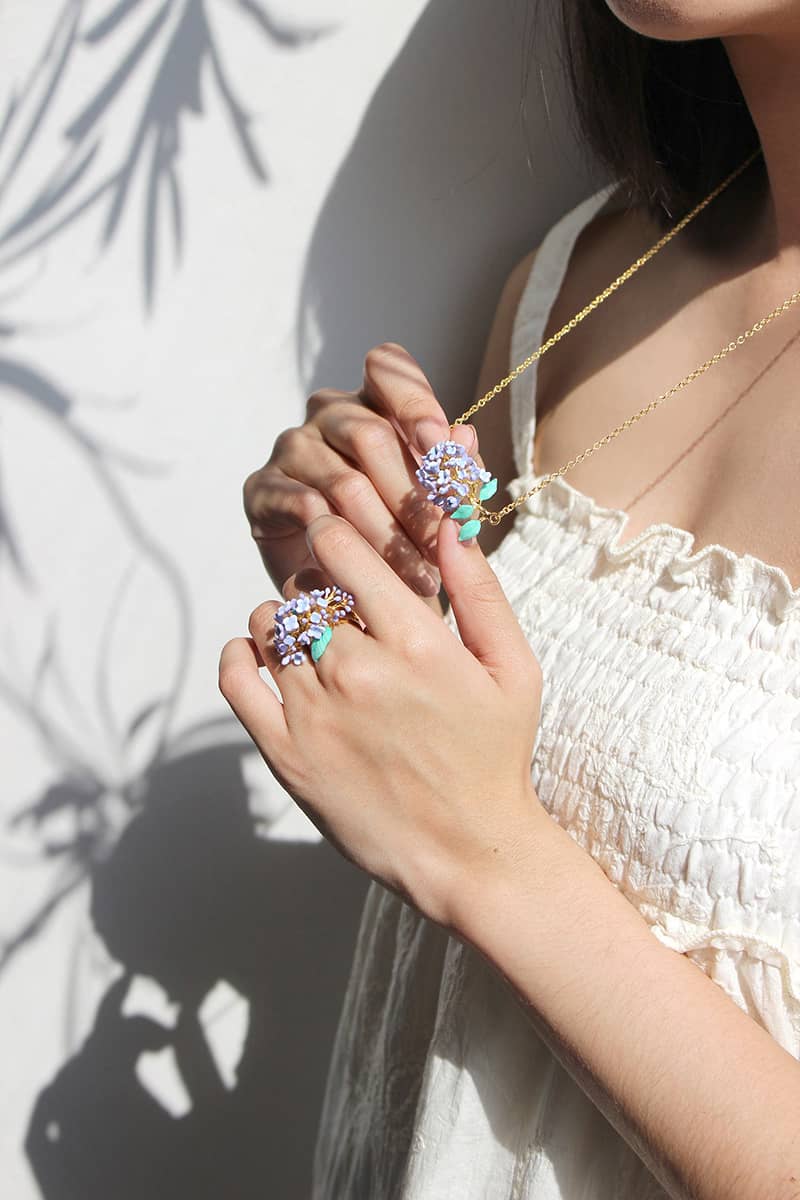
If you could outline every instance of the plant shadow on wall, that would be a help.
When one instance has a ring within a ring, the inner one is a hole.
[[[100,210],[102,247],[107,247],[119,230],[140,172],[144,183],[144,215],[142,245],[142,279],[148,308],[155,298],[159,236],[169,229],[176,257],[181,253],[185,202],[180,178],[181,124],[188,114],[202,114],[201,76],[207,69],[211,78],[213,101],[220,105],[250,173],[261,182],[269,181],[268,167],[251,132],[251,118],[238,99],[231,75],[214,33],[214,13],[236,10],[272,43],[288,48],[301,47],[326,33],[325,29],[294,29],[272,18],[266,4],[256,0],[116,0],[98,19],[84,20],[99,7],[89,0],[67,0],[41,57],[25,86],[10,98],[0,136],[8,135],[26,100],[34,100],[0,180],[0,197],[20,170],[39,132],[56,107],[57,93],[76,50],[102,55],[109,65],[94,93],[60,130],[67,146],[43,181],[33,188],[22,210],[0,224],[0,270],[42,248],[78,221]],[[150,81],[142,103],[130,117],[129,93],[138,94],[140,73]]]
[[[48,786],[18,806],[4,828],[6,863],[42,883],[19,889],[29,909],[1,940],[0,970],[9,971],[17,955],[43,935],[68,898],[90,883],[93,925],[118,968],[112,980],[106,963],[94,972],[104,990],[90,1035],[41,1091],[31,1114],[25,1149],[46,1200],[263,1195],[266,1179],[285,1197],[305,1195],[308,1162],[337,1010],[366,882],[327,845],[269,840],[273,811],[260,823],[245,770],[254,748],[233,719],[212,719],[177,732],[173,723],[192,647],[191,602],[184,578],[130,503],[121,474],[156,475],[164,469],[96,436],[71,390],[17,342],[36,330],[17,314],[49,251],[81,223],[98,222],[103,250],[122,232],[136,176],[144,206],[140,283],[147,312],[155,304],[166,229],[178,254],[187,213],[179,160],[181,118],[201,111],[200,71],[207,70],[212,98],[222,106],[251,180],[263,185],[270,175],[214,34],[214,21],[235,12],[265,38],[290,51],[318,34],[285,27],[257,0],[122,0],[108,5],[66,0],[34,68],[0,117],[0,394],[9,414],[34,423],[50,482],[65,496],[75,480],[91,505],[92,522],[59,517],[62,570],[42,550],[14,496],[14,472],[0,473],[0,569],[9,616],[26,611],[25,630],[36,624],[34,654],[11,644],[0,696],[52,766]],[[232,1070],[222,1070],[202,1005],[221,980],[241,999],[247,1016],[242,1051]],[[118,663],[146,611],[149,637],[167,648],[145,696],[125,694]],[[176,1116],[139,1080],[138,1066],[146,1055],[171,1056],[190,1104]],[[101,59],[100,83],[89,102],[67,113],[63,94],[76,55]],[[132,991],[143,977],[156,981],[177,1011],[173,1022],[125,1010]],[[61,998],[68,1043],[86,974],[87,946],[77,937]],[[151,81],[128,136],[121,135],[117,105],[142,73]],[[100,555],[105,567],[90,595],[75,564]],[[37,152],[53,126],[66,137],[66,149],[55,157]],[[75,623],[80,637],[70,637],[68,610],[75,599],[97,619]]]
[[[339,855],[327,845],[273,842],[254,837],[248,794],[241,775],[242,746],[179,751],[149,774],[147,806],[128,824],[107,861],[94,872],[92,914],[95,928],[125,972],[111,984],[100,1003],[93,1030],[79,1052],[41,1093],[31,1118],[26,1148],[43,1196],[100,1200],[154,1197],[216,1200],[220,1197],[306,1196],[308,1183],[310,1097],[318,1093],[318,1068],[326,1062],[333,1033],[329,997],[343,991],[352,943],[353,921],[363,897],[361,882],[352,872],[344,889]],[[224,1078],[208,1040],[208,1022],[201,1021],[202,1002],[222,980],[247,1004],[246,1036],[232,1082]],[[181,1115],[170,1114],[141,1083],[135,1069],[142,1055],[171,1053],[190,1103]],[[172,1026],[140,1014],[124,1015],[123,1007],[132,981],[138,974],[156,980],[179,1010]],[[343,904],[331,921],[332,894]]]

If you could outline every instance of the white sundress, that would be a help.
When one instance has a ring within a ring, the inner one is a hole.
[[[688,956],[795,1057],[800,1057],[800,596],[782,569],[714,544],[693,554],[691,534],[663,523],[650,526],[621,547],[627,514],[600,506],[560,477],[519,508],[513,526],[490,560],[543,669],[544,696],[530,773],[539,799],[637,909],[661,943]],[[314,1158],[312,1200],[667,1200],[664,1189],[541,1041],[508,986],[484,959],[373,881],[368,891],[332,1057]],[[514,320],[512,365],[538,346],[579,230],[614,196],[611,184],[572,209],[550,230],[538,251]],[[512,384],[511,415],[517,477],[506,487],[515,498],[539,479],[532,471],[535,406],[535,365]]]

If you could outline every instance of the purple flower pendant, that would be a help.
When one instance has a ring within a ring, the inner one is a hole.
[[[309,592],[302,592],[282,604],[274,615],[274,646],[281,656],[281,665],[293,664],[300,665],[304,662],[304,650],[308,647],[313,662],[319,661],[331,638],[333,625],[354,613],[354,597],[337,586],[333,586],[326,589],[314,589]]]
[[[495,494],[498,484],[489,471],[481,468],[461,444],[450,439],[436,444],[425,454],[415,475],[427,489],[427,498],[442,509],[453,519],[463,523],[459,533],[459,541],[468,541],[476,536],[486,515],[482,502]]]

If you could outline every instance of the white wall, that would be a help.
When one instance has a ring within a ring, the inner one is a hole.
[[[357,387],[366,349],[385,338],[401,342],[416,356],[453,414],[467,405],[500,285],[514,261],[592,184],[565,126],[559,71],[539,37],[524,92],[528,0],[410,0],[392,5],[344,0],[0,0],[0,243],[0,732],[4,767],[0,835],[0,1125],[2,1194],[10,1200],[122,1200],[126,1197],[303,1197],[328,1055],[366,881],[327,845],[274,782],[216,692],[217,653],[271,589],[240,509],[242,479],[266,458],[277,431],[301,420],[306,395],[317,386]]]

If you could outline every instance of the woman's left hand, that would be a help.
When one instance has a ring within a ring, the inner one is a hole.
[[[278,600],[259,604],[249,619],[250,638],[234,638],[223,647],[219,668],[219,688],[252,738],[271,771],[326,838],[349,859],[436,922],[451,925],[451,898],[483,868],[495,870],[529,847],[530,827],[544,815],[530,780],[530,766],[541,706],[541,670],[497,579],[476,541],[459,544],[457,522],[441,520],[438,535],[439,568],[462,639],[405,585],[358,532],[341,517],[324,515],[312,521],[307,530],[308,545],[325,578],[353,594],[366,633],[348,622],[335,624],[331,643],[317,662],[281,666],[271,637]],[[258,672],[267,667],[284,703]],[[297,581],[291,578],[284,589],[285,596],[298,593]]]

